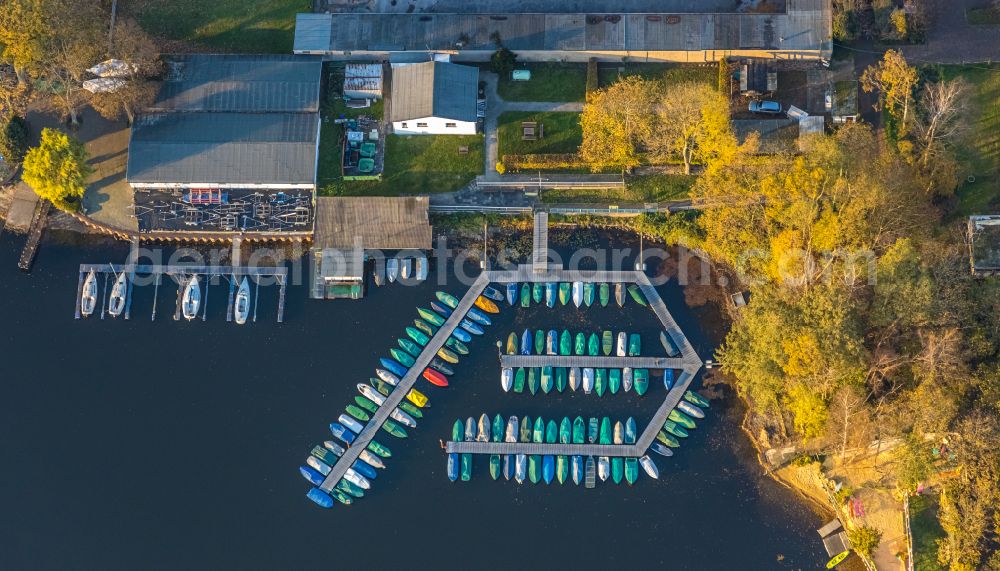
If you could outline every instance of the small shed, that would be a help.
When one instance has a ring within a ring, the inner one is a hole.
[[[382,99],[383,81],[383,66],[378,63],[348,63],[345,68],[345,76],[343,90],[344,96],[351,99]]]

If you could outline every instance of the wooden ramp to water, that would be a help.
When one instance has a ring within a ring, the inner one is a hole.
[[[428,367],[440,348],[444,345],[489,282],[489,273],[482,273],[460,301],[457,307],[416,358],[414,364],[400,380],[399,384],[390,394],[358,435],[355,441],[333,467],[320,486],[324,491],[331,492],[349,467],[356,461],[362,450],[366,449],[373,438],[378,434],[381,427],[421,376],[424,369]],[[385,438],[391,437],[387,432],[381,432]]]
[[[40,199],[37,204],[35,210],[32,220],[29,227],[28,236],[17,266],[24,271],[29,271],[32,265],[38,249],[47,222],[51,204],[48,200]]]
[[[505,355],[501,355],[501,368],[538,367],[550,366],[557,367],[606,368],[614,368],[621,369],[626,367],[635,368],[658,369],[682,369],[690,363],[682,357],[677,358],[644,356],[621,357],[615,356],[568,356],[546,355]]]
[[[540,273],[547,271],[549,259],[548,236],[547,232],[548,228],[548,213],[543,211],[539,211],[534,214],[533,246],[532,259],[532,268],[533,272]]]

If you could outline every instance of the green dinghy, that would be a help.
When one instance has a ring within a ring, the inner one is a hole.
[[[595,287],[593,283],[588,282],[584,284],[584,304],[588,307],[592,306],[595,300]]]
[[[403,350],[398,348],[391,348],[390,353],[392,357],[405,367],[409,368],[413,366],[416,360],[410,354]]]
[[[415,319],[414,322],[415,327],[429,338],[434,336],[438,328],[420,319]]]
[[[641,353],[641,339],[639,333],[633,333],[629,336],[628,349],[628,356],[639,356]]]
[[[617,394],[621,387],[622,381],[622,371],[619,369],[610,369],[608,375],[609,379],[608,384],[608,388],[611,394]]]
[[[550,393],[554,385],[553,372],[553,366],[547,365],[542,367],[541,372],[541,388],[544,394]]]
[[[537,443],[543,443],[545,436],[545,421],[540,417],[535,419],[533,427],[532,438],[532,442]]]
[[[686,429],[674,421],[668,419],[664,422],[663,429],[670,434],[680,438],[685,438],[689,436],[689,434]]]
[[[367,448],[371,451],[383,458],[387,458],[391,457],[391,452],[389,448],[385,446],[374,440],[372,440],[369,444]]]
[[[575,355],[580,356],[585,355],[586,351],[586,335],[582,332],[578,332],[575,338],[575,342],[574,351]]]
[[[546,333],[542,330],[536,330],[534,338],[535,354],[539,355],[543,355],[545,352],[545,339]]]
[[[597,393],[598,397],[602,397],[607,389],[607,369],[601,368],[595,369],[594,382],[594,391]]]
[[[490,462],[489,467],[490,475],[493,480],[497,480],[499,478],[501,471],[501,458],[499,454],[492,454],[490,457]]]
[[[404,400],[398,406],[398,408],[409,414],[415,418],[413,419],[419,419],[423,417],[423,414],[420,408],[409,402]]]
[[[520,424],[519,437],[519,441],[523,443],[527,443],[531,442],[532,432],[532,425],[531,421],[530,416],[526,416],[521,419]]]
[[[543,285],[539,282],[534,282],[532,289],[532,298],[535,304],[539,304],[542,303],[544,291]]]
[[[687,429],[695,429],[696,425],[693,419],[677,409],[672,409],[668,415],[668,419]]]
[[[358,395],[354,397],[355,402],[362,408],[366,410],[371,413],[376,413],[379,407],[375,403],[363,396]]]
[[[647,369],[635,369],[633,373],[633,380],[635,391],[639,396],[643,396],[648,389],[649,381],[649,373]]]
[[[457,298],[445,292],[439,291],[436,294],[437,298],[443,303],[452,309],[456,309],[458,307],[459,301]]]
[[[461,454],[461,481],[467,481],[471,480],[472,470],[472,454],[466,454]]]
[[[407,433],[402,427],[392,420],[386,419],[381,428],[390,434],[399,438],[407,438]]]
[[[464,343],[457,339],[453,337],[449,337],[444,346],[451,348],[457,353],[461,355],[469,355],[469,348]]]
[[[559,290],[558,295],[560,304],[565,306],[569,302],[571,295],[571,284],[566,282],[559,283]]]
[[[430,338],[426,335],[417,329],[413,327],[406,327],[405,331],[410,338],[419,345],[424,346],[429,342]]]
[[[683,398],[687,401],[693,404],[702,408],[709,408],[710,406],[708,399],[698,393],[688,390],[685,393]]]
[[[456,442],[464,440],[464,424],[462,420],[458,418],[453,425],[451,440]]]
[[[591,334],[588,340],[588,356],[598,356],[600,351],[600,339],[596,333],[591,333]]]
[[[672,435],[671,435],[664,430],[660,430],[655,438],[667,446],[673,448],[677,448],[680,446],[680,442]]]
[[[572,355],[572,342],[573,344],[572,336],[568,330],[563,330],[560,337],[559,354],[563,356]]]
[[[492,442],[500,442],[504,439],[505,425],[503,418],[498,414],[493,418],[492,431]]]
[[[632,284],[627,287],[627,291],[635,302],[643,306],[647,306],[647,302],[643,295],[639,286],[635,284]]]
[[[603,417],[600,424],[599,441],[600,444],[612,444],[612,429],[609,417]]]
[[[367,422],[371,418],[368,412],[353,404],[348,404],[345,410],[352,417],[358,420],[363,422]]]
[[[555,421],[550,419],[547,423],[546,427],[545,438],[546,443],[556,443],[559,437],[559,428]]]
[[[572,431],[572,442],[576,444],[581,444],[585,443],[586,435],[586,424],[583,418],[578,416],[573,420]]]
[[[400,347],[412,356],[415,357],[419,356],[421,354],[422,350],[421,346],[408,339],[398,339],[397,341]]]
[[[563,367],[556,367],[555,370],[555,383],[557,391],[561,393],[565,391],[568,383],[568,372],[567,368]]]
[[[540,475],[541,457],[538,455],[529,455],[528,458],[528,469],[527,469],[529,481],[533,484],[537,484],[540,479]]]
[[[599,287],[599,300],[602,307],[606,307],[608,305],[610,298],[610,289],[609,284],[605,283],[601,283]]]
[[[533,395],[537,393],[539,386],[539,369],[534,367],[528,369],[528,377],[527,382],[529,391]]]
[[[522,393],[524,389],[525,385],[525,370],[522,366],[516,369],[513,386],[514,393]]]
[[[427,309],[418,307],[417,311],[420,316],[427,321],[432,324],[439,327],[444,324],[446,320],[435,312]]]
[[[604,330],[602,334],[602,351],[605,356],[610,356],[614,348],[614,336],[612,332],[608,330]]]
[[[531,297],[531,289],[529,283],[524,283],[521,288],[520,295],[520,303],[522,308],[526,308],[530,307]]]

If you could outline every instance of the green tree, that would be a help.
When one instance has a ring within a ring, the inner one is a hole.
[[[516,66],[516,55],[512,51],[505,47],[500,46],[492,55],[490,61],[490,70],[504,78],[508,79]]]
[[[58,208],[65,211],[74,211],[79,209],[79,202],[85,191],[85,182],[94,169],[87,163],[88,155],[82,144],[62,132],[47,128],[42,131],[40,145],[29,150],[24,160],[22,178],[41,198],[49,200]]]
[[[848,537],[855,552],[869,560],[881,541],[881,531],[873,527],[867,526],[861,526],[852,529],[848,529]]]
[[[898,487],[906,493],[912,493],[920,483],[925,481],[931,475],[933,468],[927,448],[916,435],[910,433],[903,444],[898,448],[895,471]]]
[[[17,115],[12,115],[5,121],[0,121],[0,157],[12,164],[19,163],[24,157],[29,145],[28,137],[29,137],[27,122],[21,117]]]
[[[37,72],[46,58],[46,43],[53,31],[48,18],[53,0],[6,0],[0,4],[0,43],[3,58],[14,66],[21,82],[26,84],[29,73]]]

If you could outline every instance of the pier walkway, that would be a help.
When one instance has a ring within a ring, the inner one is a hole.
[[[467,442],[449,441],[446,445],[446,451],[450,453],[497,454],[560,455],[583,455],[626,457],[642,456],[645,452],[637,452],[636,445],[592,444],[529,443],[481,442]]]
[[[548,269],[549,258],[548,237],[548,212],[540,211],[534,214],[533,248],[532,259],[532,268],[535,273],[545,273]]]
[[[332,491],[347,470],[357,459],[362,451],[366,449],[390,415],[403,400],[428,366],[474,304],[475,301],[490,281],[489,276],[490,272],[484,272],[476,280],[460,301],[458,306],[431,339],[416,359],[414,364],[400,380],[399,384],[390,394],[358,435],[354,442],[333,467],[319,488],[328,492]],[[391,436],[383,431],[386,437]]]
[[[620,369],[627,367],[633,368],[660,369],[682,369],[689,363],[682,357],[673,358],[665,357],[653,357],[633,356],[629,357],[609,356],[569,356],[547,355],[511,355],[503,354],[501,358],[501,368],[534,367],[552,366],[557,367],[615,368]]]

